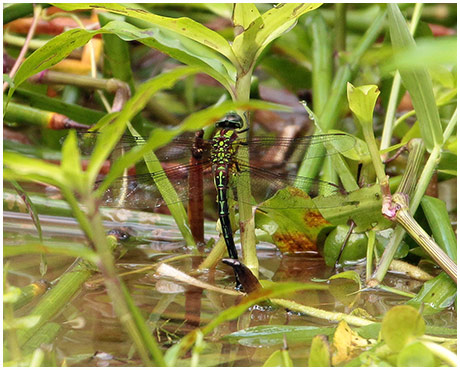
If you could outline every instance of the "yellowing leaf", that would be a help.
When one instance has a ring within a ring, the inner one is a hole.
[[[341,321],[338,326],[334,334],[332,346],[333,346],[332,365],[335,366],[348,361],[354,357],[362,350],[369,345],[368,341],[360,336],[355,332],[351,329],[345,321]]]

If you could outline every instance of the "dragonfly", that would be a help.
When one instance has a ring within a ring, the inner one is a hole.
[[[317,135],[292,138],[262,136],[245,140],[238,137],[243,131],[243,119],[237,113],[230,113],[215,124],[217,131],[211,139],[199,139],[199,145],[190,137],[177,137],[166,147],[156,152],[158,161],[162,163],[163,171],[125,176],[116,180],[105,194],[105,205],[120,206],[120,196],[124,198],[123,205],[135,202],[136,194],[146,192],[152,208],[172,205],[172,200],[166,201],[162,196],[160,189],[163,183],[171,183],[177,192],[176,202],[186,202],[195,190],[188,180],[188,176],[197,166],[201,166],[204,176],[212,174],[221,229],[230,259],[239,259],[234,240],[230,219],[229,200],[229,189],[232,189],[233,199],[238,200],[236,186],[241,175],[248,175],[250,180],[251,196],[250,204],[254,206],[271,197],[279,190],[293,185],[302,189],[309,189],[309,195],[328,194],[336,193],[340,189],[337,185],[323,181],[295,175],[289,171],[295,169],[305,153],[313,153],[308,158],[314,157],[318,151],[306,149],[329,146],[325,155],[348,151],[355,146],[355,138],[349,134],[340,133]],[[127,150],[136,145],[141,145],[148,139],[138,136],[123,135],[119,144],[122,149]],[[192,154],[196,156],[198,150],[199,158],[192,165],[189,160]],[[126,190],[121,192],[113,190],[121,188],[123,183]],[[142,199],[141,204],[145,207],[146,201]]]

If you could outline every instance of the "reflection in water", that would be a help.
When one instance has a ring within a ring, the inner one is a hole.
[[[183,254],[186,250],[181,244],[144,240],[125,248],[126,252],[118,264],[118,272],[122,277],[131,293],[135,303],[148,323],[154,336],[165,350],[192,330],[207,324],[221,312],[236,303],[239,298],[197,288],[156,276],[153,268],[155,263]],[[60,359],[66,358],[67,365],[92,366],[140,366],[131,341],[120,325],[99,274],[94,274],[79,294],[54,320],[62,326],[58,339],[55,343]],[[277,307],[255,306],[235,320],[220,324],[205,340],[205,346],[200,355],[200,366],[261,366],[274,351],[282,347],[281,341],[259,343],[252,341],[229,342],[224,336],[240,330],[263,325],[320,326],[335,327],[335,323],[330,323]],[[300,303],[332,311],[349,313],[359,307],[374,317],[380,318],[392,305],[405,303],[406,298],[379,291],[365,291],[358,293],[354,282],[345,278],[330,283],[329,291],[304,291],[284,297],[294,299]],[[308,253],[281,256],[275,248],[264,247],[259,250],[261,278],[276,281],[293,281],[308,282],[312,279],[326,278],[331,274],[320,255]],[[198,274],[196,270],[201,260],[200,256],[190,257],[169,263],[174,267],[206,283],[230,289],[234,287],[233,270],[221,262],[215,268]],[[11,270],[19,270],[14,274],[10,274],[10,282],[22,286],[39,277],[39,255],[11,258]],[[296,366],[307,366],[309,340],[297,341],[289,340],[289,353]],[[427,317],[427,324],[448,327],[456,327],[455,311],[447,310],[441,313]],[[49,256],[48,275],[53,279],[64,272],[72,260]],[[415,291],[419,288],[412,280],[396,275],[389,275],[386,285],[404,287],[408,291]],[[365,266],[361,265],[350,267],[362,275]],[[189,366],[189,360],[183,359],[176,366]],[[82,325],[71,325],[77,318]]]

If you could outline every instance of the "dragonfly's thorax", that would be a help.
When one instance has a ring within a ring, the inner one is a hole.
[[[212,163],[219,165],[225,164],[227,165],[232,164],[232,158],[237,150],[235,142],[238,138],[237,134],[234,130],[222,129],[214,136],[212,145],[211,156]]]

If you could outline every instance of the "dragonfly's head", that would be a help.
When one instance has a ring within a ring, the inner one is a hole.
[[[241,129],[243,126],[243,122],[242,118],[237,114],[235,113],[231,113],[226,115],[223,119],[215,123],[217,128],[230,129]]]

